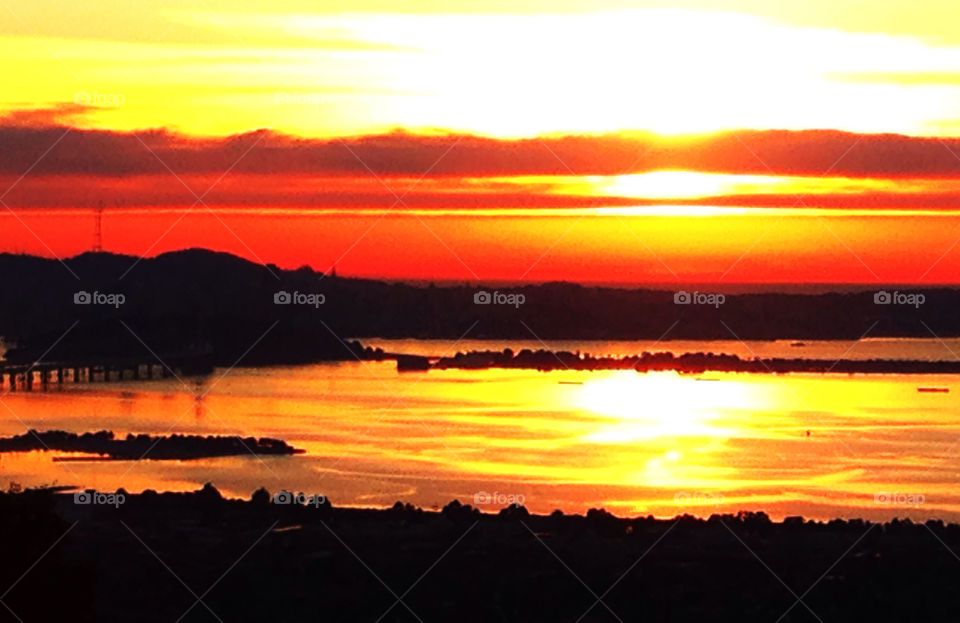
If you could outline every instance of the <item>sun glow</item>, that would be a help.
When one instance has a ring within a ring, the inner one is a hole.
[[[911,192],[956,190],[959,186],[951,180],[946,181],[873,179],[869,178],[854,179],[837,177],[813,177],[778,175],[748,175],[720,174],[689,171],[666,170],[639,174],[585,178],[586,182],[593,184],[593,189],[610,195],[654,199],[680,199],[714,197],[733,195],[783,194],[805,196],[810,203],[815,203],[815,199],[809,196],[819,194],[853,194],[869,192]]]
[[[723,450],[724,441],[737,435],[738,431],[720,426],[723,409],[747,408],[750,404],[750,393],[747,385],[735,381],[684,377],[674,373],[658,373],[640,374],[627,370],[603,379],[586,382],[578,399],[580,406],[590,411],[611,417],[613,422],[601,426],[584,437],[585,442],[613,446],[636,447],[638,459],[645,455],[637,469],[632,469],[626,479],[633,483],[663,487],[682,486],[691,482],[702,482],[703,472],[696,473],[694,466],[703,462],[706,455]]]
[[[656,373],[642,374],[626,371],[601,380],[589,381],[583,387],[578,401],[581,407],[599,414],[611,416],[614,420],[609,427],[602,428],[588,435],[589,441],[616,443],[671,437],[700,437],[719,438],[732,436],[735,432],[718,426],[713,422],[723,409],[750,407],[750,394],[746,385],[732,381],[712,381],[683,377],[673,373]]]
[[[956,126],[955,111],[960,109],[960,85],[954,78],[960,63],[960,47],[903,35],[858,33],[779,22],[767,17],[733,12],[649,9],[535,15],[419,13],[373,14],[333,12],[311,4],[286,13],[258,10],[141,12],[116,16],[134,36],[89,38],[54,29],[36,9],[13,2],[29,29],[14,23],[5,33],[0,22],[0,55],[17,60],[3,68],[8,88],[0,95],[0,108],[73,104],[82,92],[121,97],[122,105],[90,106],[74,120],[91,127],[122,129],[168,126],[194,134],[225,134],[265,127],[300,135],[339,135],[397,128],[438,128],[501,136],[528,136],[562,132],[602,132],[643,129],[672,134],[743,128],[838,128],[857,131],[932,134]],[[75,15],[75,30],[105,32],[101,11]],[[943,76],[932,82],[915,80],[916,76]]]

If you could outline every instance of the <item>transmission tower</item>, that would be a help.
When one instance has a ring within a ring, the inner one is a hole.
[[[104,209],[104,205],[103,201],[99,201],[96,213],[93,250],[95,252],[103,252],[102,241],[102,220]]]

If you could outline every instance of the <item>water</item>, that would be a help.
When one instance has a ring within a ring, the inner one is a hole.
[[[259,486],[326,494],[336,505],[387,506],[399,500],[430,508],[457,498],[491,511],[516,499],[535,512],[582,512],[600,506],[616,513],[666,516],[765,509],[772,517],[800,514],[808,517],[929,518],[960,520],[960,496],[955,486],[960,470],[960,376],[906,375],[802,375],[708,374],[706,380],[666,373],[493,370],[449,370],[399,375],[392,362],[353,363],[219,370],[210,378],[64,386],[47,392],[9,393],[0,400],[0,435],[22,434],[26,428],[161,434],[188,433],[278,437],[308,453],[290,457],[236,457],[191,461],[52,462],[59,453],[0,454],[0,483],[81,485],[102,490],[191,490],[210,480],[227,495],[247,497]],[[874,352],[947,357],[957,343],[915,340],[859,343],[847,356]],[[800,351],[807,356],[839,356],[850,344],[812,343],[804,348],[772,341],[756,345],[757,354]],[[452,342],[380,342],[387,350],[441,354]],[[612,354],[635,352],[630,343],[570,344],[569,349]],[[734,352],[735,343],[670,343],[670,349]],[[951,393],[917,393],[917,386],[949,386]],[[486,348],[524,348],[522,343],[485,344]]]

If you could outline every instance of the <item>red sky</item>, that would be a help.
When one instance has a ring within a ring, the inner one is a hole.
[[[402,279],[621,282],[956,282],[960,260],[960,36],[946,26],[952,5],[941,0],[921,0],[908,11],[892,0],[873,2],[867,16],[855,0],[814,0],[793,6],[746,0],[621,3],[617,0],[464,4],[362,0],[347,14],[337,3],[284,0],[279,2],[151,0],[135,8],[108,0],[67,7],[44,0],[12,0],[0,17],[0,77],[7,86],[0,99],[0,250],[62,257],[86,251],[94,245],[95,209],[102,201],[103,248],[140,256],[199,245],[289,267],[306,264],[347,274]]]

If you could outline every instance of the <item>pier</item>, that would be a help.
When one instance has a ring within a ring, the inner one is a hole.
[[[7,388],[11,391],[24,391],[45,390],[66,384],[105,382],[135,381],[167,378],[173,376],[209,375],[214,369],[211,353],[189,353],[161,357],[159,361],[145,361],[146,358],[113,358],[96,360],[22,363],[0,361],[0,387]]]

